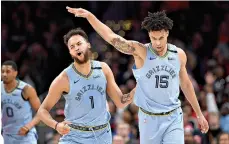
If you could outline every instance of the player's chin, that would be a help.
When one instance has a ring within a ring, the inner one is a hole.
[[[6,84],[10,83],[7,81],[9,80],[4,79],[6,80],[3,79],[3,83]]]

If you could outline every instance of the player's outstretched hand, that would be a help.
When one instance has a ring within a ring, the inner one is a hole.
[[[64,121],[59,123],[58,123],[56,127],[56,131],[57,130],[59,134],[64,135],[69,133],[70,131],[70,127],[67,125],[71,123],[70,122]]]
[[[67,9],[69,13],[71,13],[75,15],[75,17],[80,17],[87,18],[91,13],[88,11],[82,8],[72,8],[67,6],[66,9]]]
[[[20,128],[18,132],[18,135],[24,136],[29,132],[29,128],[25,126],[24,126]]]
[[[203,133],[207,133],[209,129],[209,126],[207,121],[203,115],[202,115],[197,118],[197,119],[200,126],[201,132]]]

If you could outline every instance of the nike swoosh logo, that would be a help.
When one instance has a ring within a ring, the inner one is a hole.
[[[74,81],[74,84],[78,82],[80,79],[76,80],[78,81]]]
[[[100,76],[98,74],[97,76],[93,76],[93,78],[99,78]]]
[[[176,60],[173,58],[168,58],[168,60]]]
[[[153,60],[157,58],[151,57],[150,56],[149,60]]]

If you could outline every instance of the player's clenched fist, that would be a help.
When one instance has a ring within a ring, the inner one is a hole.
[[[68,11],[69,12],[73,14],[77,17],[81,17],[86,18],[91,14],[90,12],[84,9],[80,8],[72,8],[67,6],[66,8]]]
[[[60,123],[57,123],[56,128],[55,128],[58,132],[59,134],[64,135],[69,133],[70,131],[70,127],[67,125],[71,123],[64,121]]]

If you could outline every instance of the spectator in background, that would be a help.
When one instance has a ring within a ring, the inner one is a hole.
[[[220,133],[218,137],[217,144],[228,144],[229,142],[229,133]]]
[[[116,136],[113,136],[113,140],[112,144],[125,144],[123,137],[118,135],[114,135]]]
[[[220,127],[219,118],[219,114],[214,112],[210,112],[212,113],[209,113],[208,118],[209,126],[209,130],[207,134],[205,135],[204,136],[203,140],[203,144],[216,144],[217,137],[222,131]]]
[[[137,144],[138,142],[135,138],[131,137],[131,129],[129,124],[127,123],[118,123],[116,133],[116,135],[121,136],[123,139],[125,144]]]

